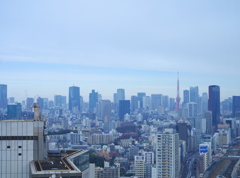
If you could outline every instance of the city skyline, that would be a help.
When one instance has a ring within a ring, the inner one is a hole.
[[[234,95],[240,95],[240,83],[238,82],[240,58],[240,25],[239,21],[240,13],[240,2],[236,0],[230,1],[207,2],[171,1],[164,2],[156,1],[147,2],[143,1],[123,1],[119,2],[99,1],[86,2],[82,1],[44,1],[38,2],[24,1],[0,1],[0,20],[1,26],[0,35],[0,83],[8,85],[8,97],[14,96],[18,101],[25,100],[27,91],[28,97],[42,96],[53,100],[54,95],[68,96],[68,87],[75,85],[81,88],[81,94],[86,102],[90,92],[94,89],[106,99],[114,100],[112,95],[119,88],[125,88],[126,100],[140,92],[144,92],[148,95],[155,94],[163,94],[175,98],[177,94],[177,72],[179,70],[181,102],[183,98],[183,91],[191,86],[199,86],[199,93],[207,92],[210,85],[217,85],[221,87],[221,101]]]

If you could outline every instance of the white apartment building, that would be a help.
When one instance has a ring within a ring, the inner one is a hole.
[[[177,178],[179,175],[180,166],[179,159],[179,135],[172,129],[165,129],[162,133],[157,135],[157,145],[156,158],[157,178],[166,178],[164,177],[173,178]]]

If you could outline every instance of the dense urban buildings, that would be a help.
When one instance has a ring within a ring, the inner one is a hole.
[[[118,89],[114,96],[113,101],[106,99],[98,92],[92,90],[86,102],[80,94],[80,87],[73,86],[69,88],[68,104],[66,95],[54,95],[53,99],[40,97],[29,97],[25,100],[20,102],[11,96],[7,99],[7,109],[1,108],[0,123],[0,134],[1,150],[0,165],[2,177],[39,177],[51,177],[55,174],[62,177],[71,176],[87,178],[107,178],[111,177],[118,178],[126,176],[136,176],[140,178],[185,177],[198,176],[202,177],[214,174],[210,169],[216,169],[215,165],[222,166],[220,159],[226,160],[229,165],[224,172],[218,175],[224,175],[228,172],[233,172],[234,159],[228,160],[227,154],[239,156],[231,151],[237,150],[240,143],[239,96],[232,96],[220,102],[220,86],[210,84],[208,93],[204,92],[200,95],[198,86],[183,91],[183,100],[176,111],[176,99],[164,94],[148,94],[141,92],[131,96],[131,100],[127,100],[125,96],[125,89]]]

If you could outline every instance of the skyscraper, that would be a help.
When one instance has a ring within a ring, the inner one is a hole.
[[[240,96],[233,96],[232,99],[232,116],[235,117],[240,117]]]
[[[213,134],[212,131],[212,112],[210,111],[206,111],[204,114],[204,118],[206,118],[206,134],[212,135]]]
[[[19,103],[15,103],[17,104],[9,104],[7,107],[7,117],[9,120],[13,119],[17,120],[15,119],[22,119],[22,105]]]
[[[158,109],[158,107],[162,105],[162,94],[152,94],[151,96],[152,108],[153,110]]]
[[[0,84],[0,109],[5,109],[6,111],[7,107],[7,85],[3,84]]]
[[[117,104],[119,104],[119,100],[125,100],[125,90],[123,89],[117,89],[116,100],[117,98]]]
[[[76,86],[71,86],[73,87],[69,87],[69,110],[72,111],[80,111],[80,88]]]
[[[141,93],[137,93],[138,100],[140,103],[140,108],[143,108],[143,97],[146,96],[146,93],[140,92]]]
[[[130,114],[130,100],[120,100],[119,103],[119,119],[120,121],[124,121],[124,118],[125,114]]]
[[[183,93],[183,103],[185,106],[188,102],[189,104],[189,90],[184,90]]]
[[[190,102],[193,102],[198,103],[199,99],[198,100],[199,96],[199,93],[198,86],[194,87],[190,87],[190,93],[189,91],[190,97]]]
[[[54,103],[55,107],[61,107],[62,105],[62,96],[60,95],[55,95],[54,98]]]
[[[174,178],[178,177],[179,175],[180,166],[179,163],[179,135],[172,129],[165,129],[163,133],[157,135],[157,145],[156,160],[157,174],[157,178],[169,177]]]
[[[89,111],[92,112],[93,112],[95,108],[98,101],[98,92],[95,92],[95,90],[91,90],[93,91],[89,94]]]
[[[208,109],[210,111],[212,111],[212,123],[216,130],[217,128],[217,127],[220,122],[220,87],[216,85],[210,85],[209,88],[209,92]]]
[[[131,112],[134,112],[137,108],[138,110],[138,100],[137,96],[131,96]]]
[[[33,106],[34,102],[34,98],[27,98],[26,103],[26,110],[28,111],[32,111]]]

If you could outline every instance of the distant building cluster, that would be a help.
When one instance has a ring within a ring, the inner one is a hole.
[[[177,98],[172,98],[160,93],[148,95],[144,92],[139,92],[128,100],[125,97],[125,89],[117,89],[113,96],[113,101],[103,99],[101,94],[93,89],[89,94],[89,101],[85,102],[80,92],[80,87],[70,86],[68,96],[54,95],[54,100],[38,97],[27,97],[25,101],[17,102],[13,96],[9,97],[7,85],[0,84],[0,177],[20,177],[24,178],[45,177],[113,178],[127,177],[138,178],[172,178],[224,176],[230,175],[237,177],[239,173],[237,165],[238,152],[240,141],[240,96],[233,96],[222,101],[220,99],[220,87],[216,85],[210,85],[207,93],[199,94],[199,88],[195,86],[183,91],[182,102],[180,97],[178,80]],[[220,170],[221,165],[225,165],[225,169]],[[233,161],[224,162],[229,159]]]

